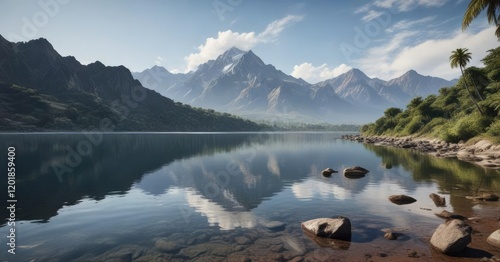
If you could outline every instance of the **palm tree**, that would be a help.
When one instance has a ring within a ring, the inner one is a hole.
[[[452,51],[452,55],[449,57],[451,68],[459,67],[460,68],[466,89],[471,99],[481,114],[482,115],[484,115],[484,113],[477,103],[469,89],[466,79],[464,75],[464,70],[463,70],[468,62],[469,62],[471,58],[471,53],[467,51],[469,50],[466,48],[458,48],[454,51]]]
[[[486,8],[488,22],[491,24],[495,24],[497,28],[495,34],[500,39],[500,0],[471,0],[464,15],[462,23],[462,30],[465,30],[478,15]]]

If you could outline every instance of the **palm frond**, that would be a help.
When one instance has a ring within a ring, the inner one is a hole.
[[[485,9],[488,4],[489,0],[471,0],[464,15],[464,17],[462,23],[462,30],[465,30],[471,23],[481,12],[484,8]]]

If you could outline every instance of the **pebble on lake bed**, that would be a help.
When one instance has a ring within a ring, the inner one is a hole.
[[[388,239],[389,240],[396,240],[398,238],[397,234],[396,234],[392,232],[388,232],[384,234],[384,238]]]

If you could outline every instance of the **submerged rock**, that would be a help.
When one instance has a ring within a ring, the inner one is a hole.
[[[286,223],[278,221],[269,221],[263,220],[258,222],[267,229],[274,232],[284,230],[286,227]]]
[[[430,242],[432,246],[441,252],[445,254],[452,254],[460,252],[465,249],[467,245],[471,242],[471,227],[461,220],[455,219],[446,222],[438,227],[432,236]]]
[[[446,206],[446,202],[445,198],[433,193],[432,192],[429,196],[438,208],[439,207],[444,207]]]
[[[167,240],[168,239],[160,239],[155,242],[155,248],[159,251],[164,253],[168,253],[176,251],[180,249],[180,248],[175,242]]]
[[[404,195],[390,195],[388,199],[392,202],[398,205],[402,205],[409,204],[416,202],[416,201],[417,200],[412,197]]]
[[[382,163],[382,167],[386,169],[391,169],[393,167],[392,164],[388,163]]]
[[[467,220],[467,218],[461,215],[455,214],[450,212],[446,210],[444,210],[440,213],[435,213],[435,215],[441,218],[446,219],[452,219]]]
[[[345,217],[340,217],[334,218],[320,218],[307,221],[301,224],[302,228],[308,232],[316,236],[321,237],[350,241],[351,237],[351,223],[349,219]]]
[[[499,229],[494,232],[487,238],[487,242],[492,245],[498,248],[500,248],[500,229]]]
[[[488,201],[497,201],[499,200],[499,196],[494,194],[486,193],[481,194],[483,195],[474,198],[475,200]]]

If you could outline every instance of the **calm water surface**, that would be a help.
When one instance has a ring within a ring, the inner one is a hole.
[[[0,234],[2,238],[0,261],[155,261],[196,260],[290,259],[298,256],[314,260],[330,256],[345,257],[363,256],[363,252],[368,249],[385,252],[407,247],[428,252],[428,240],[441,220],[433,215],[440,211],[427,196],[432,192],[445,196],[449,210],[468,216],[487,208],[497,208],[465,200],[464,196],[484,191],[500,192],[500,171],[489,171],[452,159],[439,159],[412,151],[366,145],[340,139],[340,133],[243,133],[165,134],[34,134],[0,135],[1,167],[6,167],[7,147],[16,147],[16,255],[7,254],[6,237],[11,227],[0,221]],[[300,223],[313,218],[339,216],[350,217],[353,228],[352,242],[340,250],[336,245],[321,247],[302,232]],[[349,179],[339,173],[327,178],[319,174],[327,166],[337,170],[358,164],[371,171],[365,178]],[[395,194],[407,194],[417,199],[417,203],[401,206],[390,203],[386,197]],[[391,229],[404,234],[402,238],[390,243],[383,238],[383,229]],[[7,178],[1,180],[2,201],[6,203]],[[6,218],[9,214],[2,207],[0,214]],[[392,169],[383,168],[381,164],[392,164]]]

